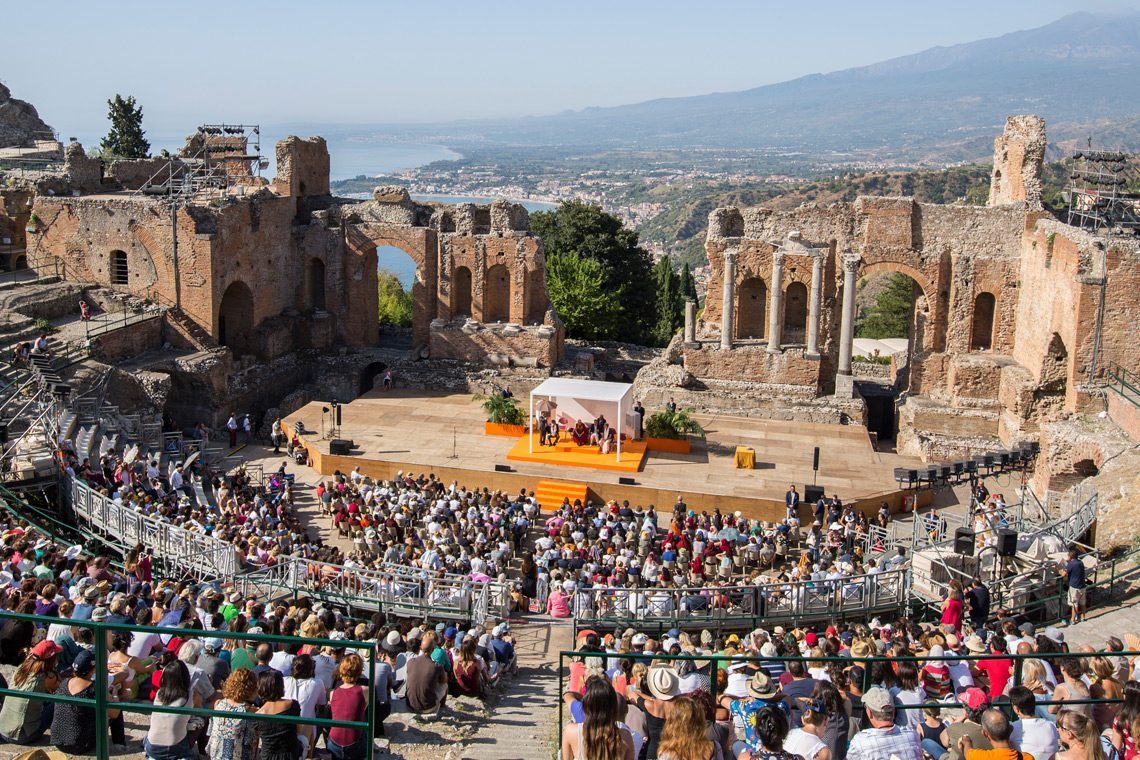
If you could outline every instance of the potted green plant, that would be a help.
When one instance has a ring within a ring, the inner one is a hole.
[[[688,436],[696,436],[703,439],[707,436],[705,430],[692,416],[694,409],[690,407],[671,412],[664,410],[655,413],[648,418],[645,428],[648,450],[676,453],[689,453],[692,447]]]
[[[485,434],[519,437],[526,433],[525,423],[526,416],[523,410],[519,407],[516,399],[495,393],[490,395],[479,394],[475,396],[475,400],[482,402],[482,407],[486,415]]]
[[[42,225],[40,218],[33,213],[26,224],[25,231],[30,234],[36,234]]]

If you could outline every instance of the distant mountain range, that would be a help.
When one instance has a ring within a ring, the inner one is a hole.
[[[494,121],[471,121],[398,130],[453,145],[480,144],[488,147],[513,145],[621,149],[718,148],[805,152],[817,160],[843,157],[901,161],[916,164],[988,159],[994,138],[1009,113],[1037,113],[1046,119],[1055,153],[1080,145],[1090,133],[1101,148],[1140,148],[1140,13],[1109,15],[1080,12],[1038,28],[948,47],[940,47],[862,67],[815,75],[744,91],[655,100],[621,107],[593,108],[542,117]]]

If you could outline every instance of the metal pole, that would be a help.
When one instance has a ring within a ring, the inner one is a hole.
[[[178,208],[177,203],[172,202],[171,207],[172,258],[172,267],[175,302],[176,308],[181,309],[180,292],[180,280],[178,260],[178,244],[177,221],[177,214]]]
[[[375,752],[375,729],[377,693],[376,691],[375,674],[378,652],[374,642],[372,647],[368,651],[370,667],[368,681],[371,694],[368,700],[367,719],[368,726],[366,737],[366,752],[365,756],[367,760],[372,760]]]
[[[94,631],[94,656],[96,665],[95,680],[95,713],[96,737],[95,757],[100,758],[105,758],[109,756],[108,747],[108,739],[109,721],[107,711],[107,702],[108,680],[106,631],[100,623],[87,623]]]

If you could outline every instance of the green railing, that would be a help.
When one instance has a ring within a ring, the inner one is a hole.
[[[955,655],[932,656],[852,657],[757,656],[745,655],[726,656],[721,654],[703,655],[666,655],[638,653],[581,652],[559,651],[558,679],[559,683],[558,746],[561,746],[565,720],[565,701],[563,697],[567,692],[568,662],[594,657],[605,660],[628,659],[643,662],[651,661],[653,665],[687,661],[708,663],[711,694],[714,704],[719,700],[715,674],[722,663],[754,663],[763,668],[763,663],[779,662],[785,664],[794,661],[805,663],[805,671],[809,663],[839,663],[845,666],[861,665],[863,674],[860,685],[862,694],[873,686],[871,664],[877,661],[896,663],[904,660],[915,662],[917,666],[929,662],[976,662],[999,659],[1014,660],[1010,686],[1022,684],[1022,667],[1025,660],[1055,660],[1068,658],[1085,659],[1096,657],[1134,657],[1140,655],[1138,651],[1076,653]],[[1102,699],[1089,698],[1060,700],[1037,699],[1036,704],[1041,706],[1121,703],[1123,699]],[[930,708],[946,710],[962,709],[961,704],[945,702],[924,702],[919,704],[897,704],[895,709],[904,710]],[[1009,708],[1009,703],[998,700],[995,706]]]
[[[1112,364],[1107,374],[1108,384],[1110,388],[1118,392],[1120,396],[1134,404],[1140,407],[1140,375],[1116,364]]]
[[[94,635],[95,684],[109,684],[108,653],[108,634],[118,631],[171,635],[179,632],[245,642],[280,644],[300,644],[360,650],[365,665],[364,678],[368,679],[366,712],[364,721],[350,721],[282,715],[246,713],[246,720],[276,722],[327,728],[349,728],[364,731],[367,759],[372,760],[374,751],[373,732],[375,721],[375,697],[371,681],[372,665],[376,660],[375,643],[369,642],[288,637],[266,634],[236,633],[221,631],[199,631],[188,629],[92,622],[88,620],[70,620],[0,611],[0,620],[30,621],[37,624],[67,621],[72,627],[91,629]],[[96,689],[94,698],[83,698],[66,695],[31,692],[2,687],[0,694],[6,699],[17,698],[90,707],[95,710],[96,740],[95,756],[101,760],[109,757],[109,710],[137,713],[162,713],[234,719],[236,713],[205,708],[161,706],[142,701],[111,701],[106,688]]]

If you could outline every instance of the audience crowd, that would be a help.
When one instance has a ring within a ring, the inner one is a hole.
[[[444,624],[388,626],[381,615],[359,622],[307,598],[270,606],[231,587],[153,578],[147,553],[135,549],[123,567],[114,567],[107,556],[88,556],[80,546],[62,548],[17,522],[9,522],[0,537],[0,602],[5,610],[39,616],[37,621],[6,620],[0,628],[0,662],[8,676],[4,686],[30,694],[29,698],[8,696],[0,709],[0,741],[29,746],[44,740],[70,754],[89,754],[95,749],[95,707],[50,703],[30,697],[36,692],[91,697],[95,695],[95,634],[83,621],[156,626],[167,632],[107,632],[111,741],[115,750],[127,751],[124,713],[114,706],[140,700],[160,705],[206,707],[232,713],[234,717],[207,719],[154,712],[142,746],[153,759],[305,758],[324,751],[335,758],[362,758],[371,739],[384,736],[384,721],[397,700],[410,714],[436,716],[452,695],[483,699],[517,663],[509,623],[458,628]],[[360,730],[258,720],[258,715],[277,714],[364,722],[370,700],[377,706],[374,738]],[[218,636],[218,632],[299,637],[287,645]],[[351,648],[347,642],[364,642],[368,648]]]
[[[604,635],[590,629],[580,632],[577,657],[569,667],[564,704],[571,720],[563,736],[563,758],[624,757],[640,758],[800,758],[818,760],[906,758],[1076,760],[1111,758],[1130,760],[1136,756],[1134,737],[1140,732],[1140,660],[1111,653],[1140,650],[1140,636],[1109,637],[1096,657],[1089,645],[1070,652],[1062,630],[1006,619],[974,627],[968,621],[915,624],[904,619],[890,624],[876,619],[864,624],[788,629],[757,629],[745,636],[671,630],[659,639],[631,628]],[[589,727],[601,721],[618,727],[605,733]],[[1089,699],[1123,700],[1116,703],[1088,703]],[[1018,669],[1011,654],[1026,655]],[[611,750],[600,751],[598,742],[609,742]]]

